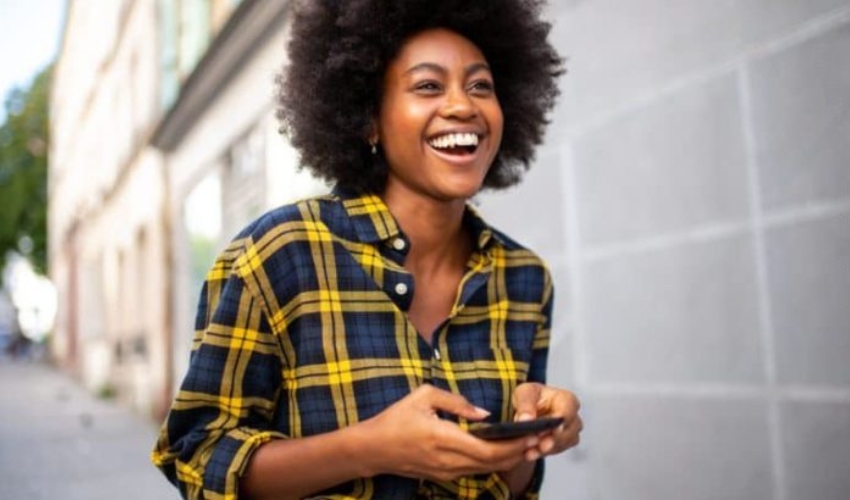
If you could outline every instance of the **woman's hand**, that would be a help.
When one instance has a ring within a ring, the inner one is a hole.
[[[482,420],[489,413],[472,405],[463,397],[428,385],[424,385],[373,418],[362,423],[365,429],[375,441],[372,448],[376,451],[368,458],[368,474],[373,475],[386,473],[440,481],[449,481],[463,475],[511,470],[523,461],[528,453],[534,453],[540,445],[540,439],[536,436],[496,442],[485,441],[474,437],[454,423],[438,418],[438,411],[447,412],[472,421]]]
[[[540,440],[537,446],[526,451],[525,458],[531,462],[543,456],[557,454],[577,445],[583,424],[578,412],[580,404],[574,393],[566,390],[552,387],[537,383],[530,382],[521,384],[515,389],[512,400],[515,411],[514,420],[519,421],[530,420],[541,417],[564,417],[564,423],[556,430],[545,433],[539,435]]]

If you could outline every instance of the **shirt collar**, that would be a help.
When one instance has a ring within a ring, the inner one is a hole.
[[[397,222],[382,199],[374,194],[358,194],[336,186],[332,193],[339,198],[360,240],[366,243],[375,243],[381,241],[387,241],[400,235],[401,231]],[[472,234],[477,250],[485,251],[491,243],[499,240],[498,235],[483,219],[475,208],[467,203],[464,215],[463,224]]]
[[[466,207],[463,224],[470,230],[478,249],[482,251],[486,250],[492,242],[497,241],[504,243],[499,240],[499,234],[492,229],[484,220],[472,205],[467,204]]]

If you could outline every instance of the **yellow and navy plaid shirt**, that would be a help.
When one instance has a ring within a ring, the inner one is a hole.
[[[339,192],[272,210],[243,231],[219,257],[207,277],[200,300],[190,365],[153,452],[153,461],[188,499],[237,499],[238,480],[255,448],[272,439],[293,439],[336,430],[369,419],[425,383],[465,396],[471,403],[491,411],[491,421],[513,419],[510,397],[517,384],[527,381],[545,382],[553,294],[550,275],[538,257],[488,226],[468,207],[463,222],[476,242],[451,313],[434,334],[431,346],[418,334],[406,315],[416,286],[403,265],[409,242],[380,198]],[[496,473],[464,477],[447,484],[386,475],[352,481],[318,494],[314,498],[353,499],[449,498],[507,499],[511,493]],[[536,498],[542,480],[543,462],[539,461],[527,498]]]

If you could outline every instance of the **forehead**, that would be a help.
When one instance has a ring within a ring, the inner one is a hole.
[[[487,63],[486,59],[478,47],[468,39],[457,33],[446,29],[439,28],[425,30],[415,34],[406,40],[396,56],[390,63],[388,69],[397,72],[404,72],[422,63],[434,63],[447,69],[457,65],[464,67],[478,63]]]

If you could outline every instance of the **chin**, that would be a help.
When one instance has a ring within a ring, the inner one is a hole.
[[[452,185],[445,186],[439,190],[442,199],[446,201],[452,201],[462,199],[467,200],[478,194],[482,187],[483,183],[481,182],[465,182],[461,183],[452,183]]]

